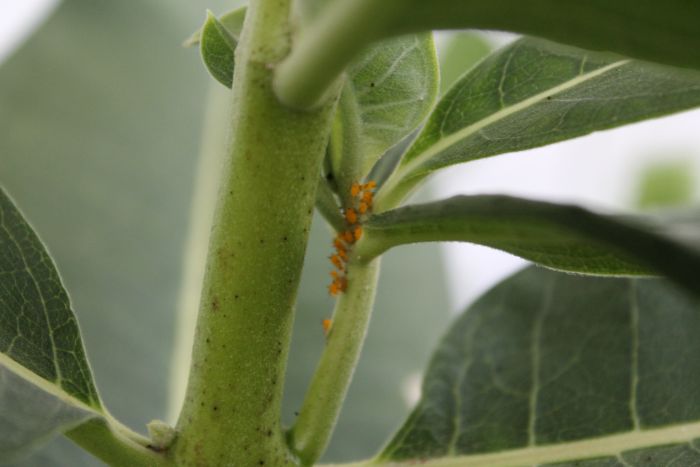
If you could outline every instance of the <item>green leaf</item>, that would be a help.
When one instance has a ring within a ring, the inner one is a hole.
[[[213,77],[226,87],[231,88],[233,79],[234,67],[234,54],[247,8],[239,8],[223,16],[220,21],[208,10],[207,17],[199,35],[195,35],[187,41],[186,45],[199,43],[201,55],[205,65]]]
[[[432,107],[438,92],[439,78],[436,52],[431,33],[406,36],[378,43],[365,52],[348,70],[349,79],[346,84],[346,90],[356,102],[360,127],[360,139],[364,158],[363,173],[367,172],[383,153],[413,131],[425,118]]]
[[[647,275],[653,272],[662,273],[686,288],[692,293],[698,294],[697,278],[700,273],[700,244],[674,237],[678,235],[668,220],[656,224],[645,218],[634,219],[598,214],[573,205],[562,205],[495,195],[459,196],[436,202],[404,207],[371,217],[364,225],[365,234],[356,247],[356,253],[364,258],[371,258],[394,246],[408,243],[438,241],[466,241],[500,249],[550,268],[583,274],[606,275]],[[683,227],[678,226],[678,231],[699,230],[700,216],[696,212],[694,218],[686,218]]]
[[[470,307],[453,326],[435,353],[424,382],[422,400],[380,456],[381,461],[410,461],[436,459],[435,466],[478,466],[567,465],[601,466],[696,465],[700,462],[700,379],[697,375],[697,357],[700,353],[700,305],[661,280],[593,278],[566,275],[530,267],[499,284]]]
[[[0,400],[3,422],[0,434],[0,458],[9,460],[54,433],[74,426],[101,413],[101,405],[86,358],[77,322],[72,310],[69,299],[51,258],[34,232],[6,194],[0,188],[0,307],[0,378],[3,382]]]
[[[607,54],[589,52],[536,39],[524,38],[492,55],[457,82],[440,101],[420,134],[406,154],[396,172],[383,189],[390,205],[395,205],[421,180],[436,169],[489,156],[541,146],[638,121],[700,106],[700,74],[623,59]]]

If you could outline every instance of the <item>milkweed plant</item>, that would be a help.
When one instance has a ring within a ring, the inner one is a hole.
[[[219,88],[228,90],[227,136],[209,242],[186,392],[176,423],[150,422],[147,436],[126,426],[109,413],[94,382],[69,298],[53,260],[9,193],[0,191],[0,458],[12,462],[59,432],[102,461],[117,466],[272,466],[316,464],[328,445],[356,367],[369,324],[383,254],[394,247],[422,242],[469,242],[505,251],[535,264],[502,281],[474,302],[452,325],[439,344],[424,375],[421,397],[402,425],[373,458],[346,465],[506,466],[700,466],[700,242],[700,215],[691,209],[632,216],[597,212],[585,207],[495,194],[458,196],[422,204],[410,197],[434,172],[446,167],[541,146],[700,106],[700,3],[677,0],[600,1],[334,0],[250,0],[248,5],[219,16],[209,13],[203,26],[190,39]],[[318,328],[326,342],[292,426],[281,424],[282,399],[297,296],[314,209],[327,223],[328,282],[318,285],[318,294],[331,294],[335,304]],[[484,57],[442,92],[432,31],[451,29],[485,29],[515,32],[521,37]]]

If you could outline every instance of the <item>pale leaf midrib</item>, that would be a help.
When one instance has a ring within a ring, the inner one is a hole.
[[[548,445],[523,448],[485,454],[478,454],[421,461],[420,465],[428,467],[516,467],[586,459],[600,457],[615,457],[624,452],[637,449],[649,448],[666,445],[689,443],[695,439],[700,438],[700,421],[654,429],[634,431],[579,441],[574,441]],[[374,460],[350,464],[334,464],[339,466],[350,467],[356,467],[376,465],[394,466],[411,465],[416,462],[408,460],[404,462],[382,462]]]
[[[529,107],[544,101],[548,97],[575,87],[630,62],[630,60],[620,60],[585,74],[579,75],[572,79],[534,95],[511,106],[502,109],[464,128],[441,139],[413,158],[397,171],[397,180],[403,179],[434,156],[483,129]]]
[[[93,413],[97,417],[104,417],[106,414],[98,407],[92,406],[69,394],[61,387],[56,384],[49,381],[33,372],[16,361],[4,353],[0,353],[0,367],[6,369],[46,393],[50,394],[68,405]]]

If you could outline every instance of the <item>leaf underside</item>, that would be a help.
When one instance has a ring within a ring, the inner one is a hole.
[[[85,355],[77,322],[71,308],[69,299],[51,259],[41,242],[4,191],[0,188],[0,382],[1,423],[0,428],[0,459],[10,459],[57,432],[74,426],[101,413],[101,405]]]
[[[20,459],[56,435],[77,426],[99,414],[66,397],[56,388],[49,385],[42,385],[40,381],[28,379],[21,371],[16,373],[0,360],[0,432],[0,464]]]
[[[369,169],[381,155],[416,128],[424,119],[432,107],[438,92],[438,68],[432,34],[421,34],[401,37],[380,42],[370,47],[348,70],[349,79],[346,84],[355,100],[358,109],[365,170]]]
[[[431,241],[465,241],[499,249],[550,268],[582,274],[625,276],[663,274],[694,294],[699,294],[696,278],[700,272],[700,241],[688,234],[699,231],[700,215],[697,211],[660,217],[625,217],[599,214],[577,206],[557,204],[499,195],[482,195],[478,196],[458,196],[435,202],[403,207],[371,217],[364,227],[366,236],[358,246],[363,254],[374,256],[389,248],[402,244]]]
[[[469,466],[474,465],[504,466],[529,465],[604,466],[699,465],[700,456],[700,379],[697,375],[700,351],[700,304],[659,279],[621,279],[578,277],[531,267],[509,278],[484,295],[463,314],[446,335],[433,358],[425,378],[422,400],[379,458],[383,461],[423,460],[436,459],[435,465]]]
[[[404,184],[402,190],[407,191],[425,176],[442,167],[504,153],[533,148],[642,120],[689,109],[700,105],[700,74],[626,59],[611,54],[590,52],[533,38],[523,38],[488,57],[459,80],[438,103],[423,129],[399,165],[394,184]]]

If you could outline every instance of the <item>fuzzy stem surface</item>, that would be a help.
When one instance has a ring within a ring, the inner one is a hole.
[[[338,299],[334,313],[332,327],[327,338],[327,343],[307,392],[296,422],[289,435],[290,443],[299,456],[303,465],[312,465],[324,452],[336,423],[361,352],[372,312],[379,271],[379,258],[368,263],[354,262],[348,265],[348,286]]]
[[[170,453],[178,465],[281,465],[297,463],[280,428],[280,410],[284,376],[293,320],[293,312],[313,210],[319,171],[329,132],[333,101],[310,112],[296,112],[280,103],[272,91],[272,71],[277,63],[288,54],[290,43],[289,12],[290,0],[258,0],[251,2],[237,50],[232,93],[231,131],[211,233],[189,378],[184,405],[177,424],[178,437]]]

